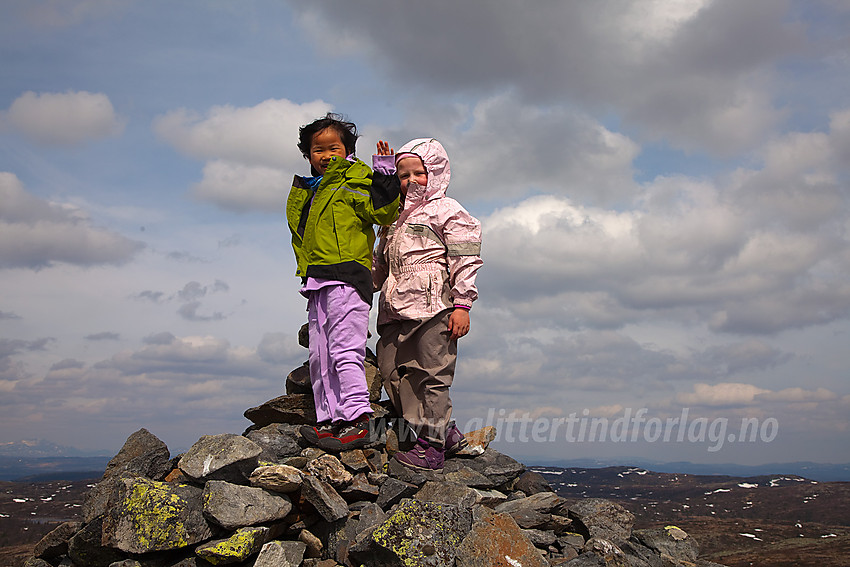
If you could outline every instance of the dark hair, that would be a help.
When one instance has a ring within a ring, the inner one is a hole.
[[[303,126],[299,129],[299,140],[298,147],[305,157],[309,157],[310,153],[312,140],[314,135],[326,129],[330,128],[338,133],[345,147],[347,154],[355,154],[356,141],[358,137],[357,128],[355,124],[351,122],[345,121],[342,115],[328,112],[323,118],[318,119],[307,125]]]

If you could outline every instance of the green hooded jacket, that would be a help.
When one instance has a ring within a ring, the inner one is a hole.
[[[390,225],[399,215],[400,186],[396,176],[373,172],[363,161],[334,158],[328,166],[320,183],[314,192],[303,177],[295,175],[287,201],[286,215],[297,263],[296,275],[305,280],[309,277],[336,280],[351,284],[371,305],[373,287],[371,273],[372,252],[375,239],[373,224]]]

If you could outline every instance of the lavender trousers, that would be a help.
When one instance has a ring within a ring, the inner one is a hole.
[[[317,421],[351,421],[366,413],[372,413],[365,376],[364,363],[370,307],[352,286],[344,284],[326,286],[308,292],[309,364]]]

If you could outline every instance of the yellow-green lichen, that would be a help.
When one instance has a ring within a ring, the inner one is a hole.
[[[186,501],[172,491],[168,484],[159,482],[138,480],[133,485],[124,502],[124,510],[132,524],[133,530],[139,543],[147,549],[156,550],[170,549],[189,545],[186,529],[181,518],[181,513],[187,506]]]
[[[264,534],[264,530],[251,529],[238,531],[229,538],[215,543],[205,547],[197,549],[196,553],[212,564],[217,565],[221,563],[230,563],[244,560],[257,551],[260,546]]]

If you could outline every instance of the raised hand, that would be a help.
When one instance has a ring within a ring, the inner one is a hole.
[[[382,140],[379,140],[377,144],[377,155],[394,155],[394,149],[390,148],[389,143]]]

